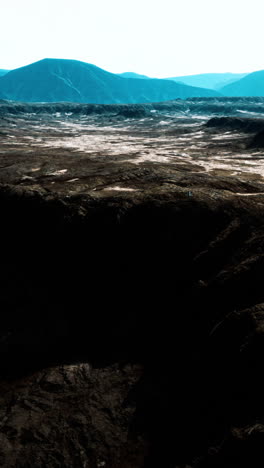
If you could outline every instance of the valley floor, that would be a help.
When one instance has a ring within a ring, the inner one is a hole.
[[[1,145],[0,154],[1,182],[36,187],[55,192],[82,193],[124,190],[144,190],[155,186],[155,176],[159,185],[162,177],[176,177],[181,173],[191,173],[200,180],[217,177],[218,183],[221,189],[221,180],[229,179],[232,187],[239,180],[245,187],[243,191],[261,191],[263,171],[263,151],[259,149],[249,149],[248,145],[253,135],[238,130],[205,126],[208,119],[207,115],[182,116],[172,113],[158,113],[156,111],[143,118],[119,118],[114,115],[75,116],[59,113],[38,115],[30,114],[0,119]],[[144,177],[147,171],[149,178]]]

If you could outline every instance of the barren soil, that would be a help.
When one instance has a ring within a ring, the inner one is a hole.
[[[1,296],[0,355],[0,463],[2,467],[165,468],[243,468],[263,466],[264,407],[263,403],[264,277],[264,179],[262,139],[264,124],[263,101],[257,98],[250,100],[197,100],[139,106],[37,105],[0,103]]]

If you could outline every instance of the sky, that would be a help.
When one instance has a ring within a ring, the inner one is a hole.
[[[167,77],[214,72],[227,72],[242,73],[264,69],[264,58],[263,49],[264,31],[263,27],[264,7],[264,0],[109,0],[1,0],[0,11],[1,18],[0,35],[0,69],[14,69],[45,58],[62,58],[75,59],[94,64],[113,73],[131,71],[154,77]]]

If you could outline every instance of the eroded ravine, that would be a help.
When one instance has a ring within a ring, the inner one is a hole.
[[[262,439],[264,419],[262,371],[263,353],[264,307],[263,216],[264,212],[263,183],[261,177],[236,176],[229,171],[218,173],[202,171],[193,165],[156,161],[134,164],[121,161],[124,156],[87,159],[87,155],[53,147],[43,152],[39,146],[20,147],[18,152],[4,144],[1,165],[0,204],[1,208],[1,266],[0,389],[0,464],[4,467],[59,467],[156,468],[257,467],[264,458]]]
[[[141,196],[133,191],[125,196],[94,199],[86,196],[62,198],[27,190],[1,187],[2,220],[1,241],[3,248],[1,276],[1,310],[6,311],[1,327],[2,408],[9,407],[2,428],[2,466],[25,466],[35,460],[33,466],[43,466],[46,456],[51,466],[105,466],[121,467],[165,466],[207,466],[207,438],[210,433],[211,459],[223,460],[219,466],[225,466],[229,456],[241,458],[236,447],[243,435],[246,440],[243,450],[248,450],[253,435],[262,429],[255,426],[263,410],[258,365],[261,354],[262,306],[263,298],[262,223],[264,206],[261,197],[253,205],[249,197],[212,198],[203,192],[190,196],[176,190]],[[78,370],[72,375],[68,367],[74,364]],[[220,449],[228,439],[231,449]],[[89,363],[91,369],[83,372],[84,363]],[[54,441],[50,446],[51,433]],[[69,450],[70,440],[74,447]]]

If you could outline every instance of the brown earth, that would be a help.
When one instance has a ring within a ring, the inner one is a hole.
[[[261,467],[264,460],[263,446],[264,418],[262,371],[263,355],[264,279],[263,244],[264,194],[261,150],[248,148],[253,135],[233,122],[231,130],[205,126],[208,118],[199,116],[181,117],[172,113],[153,112],[135,119],[117,112],[89,115],[35,114],[6,114],[0,120],[1,284],[0,371],[0,464],[4,467],[17,467],[202,468]]]

